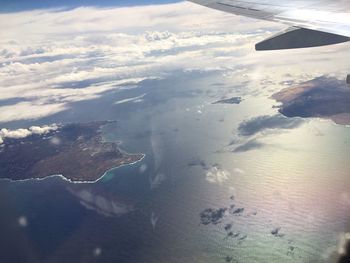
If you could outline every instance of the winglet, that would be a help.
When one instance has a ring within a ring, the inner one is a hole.
[[[350,41],[350,38],[343,36],[324,32],[302,28],[291,27],[286,30],[279,33],[255,45],[256,50],[273,50],[288,49],[301,48],[321,46],[341,43],[345,42]]]

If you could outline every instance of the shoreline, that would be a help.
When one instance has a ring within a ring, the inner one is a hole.
[[[294,117],[300,117],[305,119],[310,118],[317,118],[331,121],[337,125],[348,127],[350,126],[350,110],[349,106],[350,100],[350,91],[344,83],[333,77],[325,76],[313,79],[292,87],[285,88],[271,95],[270,98],[276,101],[279,104],[273,107],[278,109],[279,113],[289,118]]]
[[[0,178],[0,182],[2,181],[6,181],[12,183],[22,182],[31,181],[43,181],[52,178],[58,177],[62,179],[64,181],[68,182],[72,184],[91,184],[99,182],[104,177],[105,177],[107,173],[115,169],[130,165],[134,165],[142,161],[146,156],[146,154],[140,153],[135,153],[143,156],[138,160],[134,162],[126,164],[118,165],[120,166],[113,167],[107,170],[97,179],[93,181],[73,180],[70,179],[61,174],[56,174],[50,175],[40,178],[34,178],[20,179],[16,180],[8,178]]]

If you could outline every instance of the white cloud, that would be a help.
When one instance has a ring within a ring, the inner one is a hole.
[[[153,230],[155,230],[156,225],[159,219],[159,217],[153,212],[151,213],[151,217],[150,219]]]
[[[252,20],[220,12],[186,2],[175,4],[103,9],[87,7],[70,10],[45,10],[14,13],[0,15],[0,101],[16,98],[26,101],[1,107],[0,122],[27,119],[36,119],[68,109],[73,102],[98,98],[106,91],[121,89],[126,82],[133,82],[134,86],[141,80],[151,78],[161,78],[174,71],[222,71],[224,78],[235,78],[236,82],[250,80],[252,87],[267,79],[274,83],[279,83],[282,74],[294,72],[300,78],[313,68],[312,76],[316,75],[323,71],[334,71],[331,63],[325,63],[324,68],[309,66],[317,60],[331,57],[338,62],[337,74],[343,74],[342,69],[347,70],[349,57],[335,50],[345,50],[347,46],[326,48],[313,51],[292,51],[293,56],[286,56],[288,51],[254,53],[254,44],[270,34],[284,27],[276,24]],[[301,57],[309,59],[303,64],[297,63]],[[298,65],[292,69],[290,65]],[[284,59],[280,60],[282,54]]]
[[[151,190],[152,190],[160,186],[163,181],[165,181],[166,178],[164,174],[160,173],[156,173],[158,174],[149,177],[149,181]]]
[[[0,136],[3,138],[13,138],[15,139],[24,138],[32,134],[31,131],[30,131],[26,129],[10,130],[4,128],[0,130]]]
[[[41,127],[37,126],[33,126],[28,129],[24,129],[22,128],[15,130],[11,130],[4,128],[0,130],[0,144],[2,144],[3,143],[5,138],[18,139],[24,138],[34,134],[40,135],[41,134],[46,134],[50,132],[50,131],[54,131],[58,129],[58,127],[55,123],[51,125],[45,125]]]
[[[208,170],[206,174],[206,179],[208,182],[221,184],[225,182],[229,179],[230,174],[228,171],[217,166],[214,166]]]
[[[239,32],[223,30],[223,25],[227,23],[233,24],[243,18],[226,15],[189,3],[178,3],[167,5],[101,9],[89,7],[65,11],[53,10],[30,11],[17,13],[0,14],[0,100],[17,98],[26,99],[26,101],[0,107],[0,122],[41,118],[68,109],[71,102],[98,98],[105,91],[121,88],[123,82],[132,81],[136,84],[145,78],[162,78],[163,74],[176,70],[203,70],[220,69],[224,58],[215,59],[214,55],[224,49],[230,58],[239,44],[247,43],[251,37],[239,33],[245,31],[249,31],[253,26],[242,28]]]
[[[59,129],[57,128],[59,127],[55,124],[51,125],[45,125],[41,127],[39,126],[33,126],[28,129],[34,134],[46,134],[50,132],[51,131]]]
[[[132,102],[136,103],[137,102],[141,102],[143,98],[146,94],[142,94],[142,95],[135,97],[125,99],[117,101],[114,103],[118,105],[119,104],[127,103],[128,102]]]
[[[0,122],[31,119],[36,119],[57,113],[66,109],[66,105],[63,103],[41,104],[36,104],[28,102],[21,102],[16,104],[7,106],[0,106]]]
[[[108,217],[118,217],[134,211],[134,207],[130,204],[123,202],[112,197],[106,197],[94,193],[90,190],[86,189],[80,190],[68,189],[69,192],[73,194],[86,209],[92,210],[101,215]]]
[[[239,168],[235,168],[234,171],[235,173],[240,174],[245,174],[245,171]]]

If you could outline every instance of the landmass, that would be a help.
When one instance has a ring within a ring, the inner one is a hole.
[[[287,88],[273,95],[272,98],[283,104],[279,107],[279,112],[287,117],[301,117],[305,118],[312,117],[316,117],[330,119],[336,123],[342,125],[350,125],[350,87],[344,82],[332,77],[320,77],[304,83],[295,87]]]
[[[53,175],[61,175],[72,181],[97,181],[107,170],[126,164],[130,164],[143,159],[143,154],[129,154],[120,150],[115,142],[104,142],[101,133],[101,128],[105,125],[112,122],[108,121],[97,121],[99,122],[81,123],[77,123],[62,125],[56,125],[55,128],[48,128],[32,127],[28,129],[21,129],[13,131],[2,129],[0,135],[2,134],[0,149],[0,178],[5,178],[13,180],[19,180],[35,178],[43,178]]]
[[[240,97],[231,97],[233,98],[223,99],[219,100],[212,103],[213,104],[240,104],[242,102],[242,98]]]

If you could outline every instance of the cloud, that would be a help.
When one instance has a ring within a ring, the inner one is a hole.
[[[32,134],[32,132],[26,129],[10,130],[4,128],[0,130],[0,136],[3,138],[13,138],[15,139],[24,138]]]
[[[33,126],[28,129],[34,134],[46,134],[54,130],[57,130],[58,128],[59,127],[55,124],[51,124],[53,125],[48,126],[50,125],[45,125],[41,127],[39,126]]]
[[[68,191],[77,198],[81,205],[83,205],[87,209],[92,210],[101,215],[108,217],[118,217],[134,211],[133,205],[124,202],[113,197],[107,198],[101,195],[93,193],[92,191],[87,189],[79,190],[74,190],[69,187]]]
[[[52,131],[54,131],[58,129],[58,125],[57,124],[53,124],[51,125],[45,125],[41,127],[39,126],[33,126],[28,129],[23,129],[11,130],[4,128],[0,130],[0,144],[4,143],[5,138],[18,139],[24,138],[34,134],[39,135],[46,134]]]
[[[227,208],[220,208],[216,209],[212,208],[207,208],[200,213],[200,223],[204,225],[208,225],[211,224],[215,225],[221,223],[223,218],[224,218],[227,213]]]
[[[157,223],[159,219],[159,217],[153,212],[151,213],[151,217],[150,219],[153,230],[154,232]]]
[[[271,133],[284,131],[289,130],[296,128],[300,126],[304,123],[304,120],[300,118],[287,118],[280,114],[274,115],[265,115],[252,118],[247,120],[240,123],[238,127],[238,133],[241,137],[241,139],[235,139],[229,144],[230,150],[235,153],[240,153],[260,149],[266,146],[265,142],[261,142],[261,138]]]
[[[348,58],[336,50],[347,50],[341,45],[325,49],[320,56],[320,50],[293,51],[293,56],[284,56],[284,61],[280,60],[281,53],[262,53],[254,52],[254,44],[284,27],[264,21],[258,21],[219,12],[187,2],[174,3],[176,4],[114,8],[105,8],[83,7],[71,10],[38,10],[14,13],[0,13],[0,122],[37,119],[70,109],[75,102],[100,98],[108,91],[113,91],[116,95],[126,84],[136,87],[144,79],[160,79],[176,72],[220,72],[222,77],[235,79],[235,83],[244,83],[244,90],[252,94],[250,87],[255,87],[257,93],[263,92],[259,87],[265,83],[273,83],[268,86],[278,85],[285,80],[285,65],[288,65],[288,73],[298,79],[311,77],[315,73],[305,74],[315,61],[332,58],[337,61],[337,74],[342,74],[341,68],[348,69]],[[331,63],[324,63],[325,70],[335,70]],[[17,100],[12,104],[4,104],[5,100]],[[303,57],[304,63],[300,64],[300,57]],[[226,25],[240,25],[233,28]]]
[[[255,117],[243,122],[239,125],[238,130],[239,134],[243,136],[252,136],[259,133],[263,132],[267,130],[287,130],[297,128],[305,122],[299,118],[287,118],[279,114],[271,116],[267,115]],[[250,145],[254,145],[257,146],[257,142],[251,141]]]
[[[121,104],[127,103],[130,102],[135,102],[133,103],[141,102],[146,94],[142,94],[142,95],[134,97],[121,100],[115,102],[116,105]]]
[[[211,183],[216,183],[221,184],[225,182],[229,179],[230,173],[230,172],[216,165],[215,165],[209,169],[206,174],[206,180]]]
[[[87,7],[70,10],[50,10],[30,11],[6,14],[0,14],[0,94],[0,122],[6,122],[41,118],[69,109],[74,102],[99,98],[107,91],[118,91],[125,85],[138,85],[142,80],[163,78],[167,74],[178,71],[226,71],[232,69],[232,61],[237,59],[237,49],[240,49],[240,55],[249,54],[252,45],[262,32],[251,33],[258,27],[271,29],[271,24],[264,22],[245,23],[238,29],[228,29],[224,25],[235,24],[243,18],[221,13],[190,3],[182,2],[177,4],[116,8],[99,8]],[[1,101],[16,99],[17,103],[1,105]]]
[[[262,148],[264,145],[264,144],[255,139],[251,139],[253,140],[248,140],[248,141],[236,147],[236,148],[232,151],[237,153],[240,152],[245,152]]]
[[[21,120],[25,120],[36,119],[44,117],[48,115],[51,115],[64,110],[68,107],[63,103],[41,104],[26,102],[22,102],[7,106],[0,106],[0,122],[16,121]]]
[[[157,175],[151,176],[149,177],[149,181],[151,190],[155,189],[155,188],[159,187],[166,178],[164,174],[160,173],[155,174]]]
[[[241,174],[242,175],[246,173],[245,171],[239,168],[235,168],[234,171],[236,174]]]

